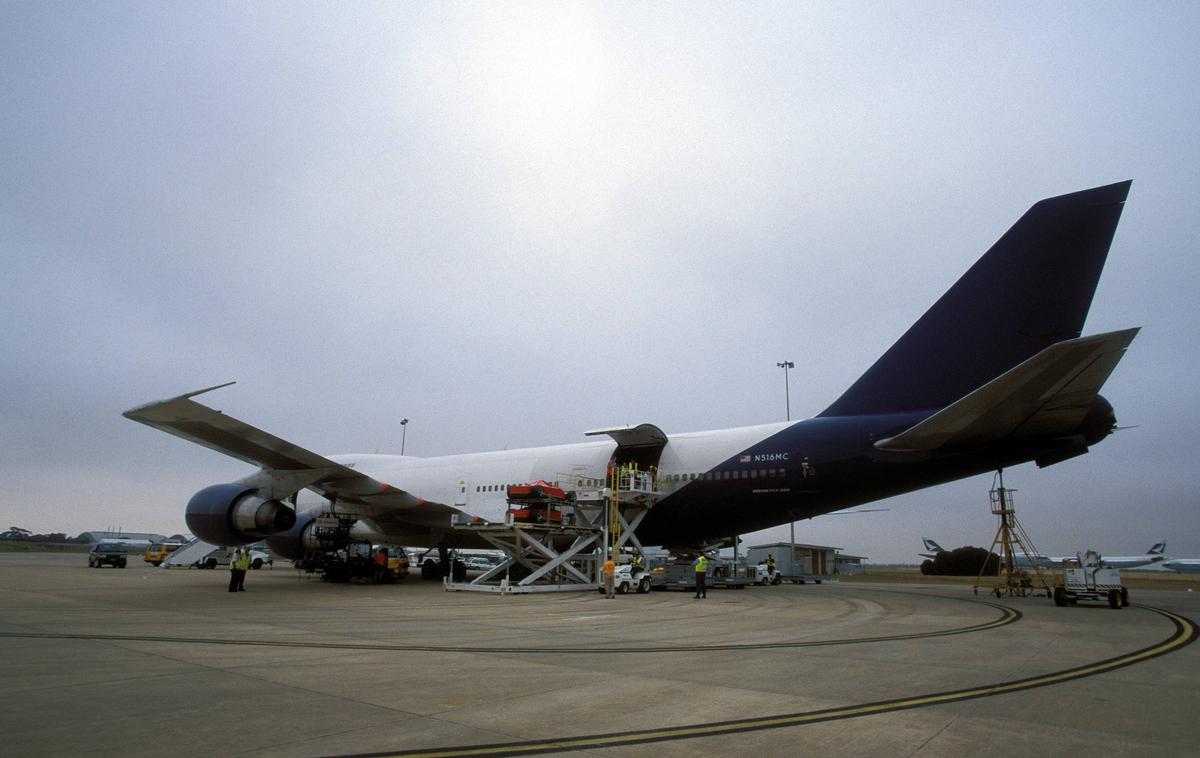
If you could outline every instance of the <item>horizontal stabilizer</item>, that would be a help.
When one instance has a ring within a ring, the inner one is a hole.
[[[1067,434],[1083,421],[1094,399],[1140,329],[1134,328],[1120,331],[1062,341],[1050,346],[1014,368],[900,434],[874,443],[877,449],[899,452],[926,451],[972,447],[1011,436]]]

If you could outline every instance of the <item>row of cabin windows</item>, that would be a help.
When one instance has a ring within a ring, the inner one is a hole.
[[[699,480],[707,481],[712,480],[771,478],[784,477],[785,469],[747,469],[732,471],[728,470],[717,472],[691,473],[664,475],[664,480],[673,484]],[[508,485],[504,484],[496,484],[492,485],[476,485],[476,492],[506,492]],[[584,480],[584,486],[599,486],[599,480]]]
[[[744,469],[733,471],[707,472],[700,474],[673,474],[665,478],[672,483],[683,483],[696,480],[722,480],[756,478],[773,478],[785,476],[785,469]]]
[[[476,492],[506,492],[507,488],[515,485],[505,484],[494,484],[492,485],[476,485]],[[596,487],[600,486],[600,480],[596,479],[582,479],[579,483],[583,486],[592,487]],[[558,482],[553,482],[554,486],[560,486]]]
[[[508,487],[513,485],[501,484],[496,484],[494,485],[480,485],[476,486],[476,492],[491,492],[506,491]]]

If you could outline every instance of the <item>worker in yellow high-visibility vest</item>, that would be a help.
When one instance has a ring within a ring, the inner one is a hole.
[[[242,548],[238,546],[229,560],[229,564],[230,578],[228,588],[229,592],[238,592],[240,576],[240,561]]]
[[[250,549],[247,547],[238,547],[230,561],[231,578],[229,591],[245,591],[244,584],[245,578],[250,566]]]
[[[706,579],[708,567],[708,559],[703,553],[699,554],[694,563],[696,590],[695,598],[706,598]]]

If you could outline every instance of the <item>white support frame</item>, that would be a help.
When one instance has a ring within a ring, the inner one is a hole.
[[[503,524],[456,523],[454,529],[472,533],[506,554],[507,559],[470,582],[452,582],[449,576],[443,581],[446,591],[476,591],[515,594],[530,592],[594,590],[600,587],[602,565],[599,552],[583,553],[589,549],[599,547],[604,533],[607,502],[605,498],[578,500],[569,505],[572,525],[515,523],[510,513]],[[628,545],[645,550],[636,536],[636,530],[652,505],[653,493],[633,489],[618,491],[630,497],[617,508],[622,533],[615,548],[619,551]],[[507,575],[512,567],[519,565],[529,569],[529,574],[516,582],[510,582]],[[570,546],[562,551],[554,547],[554,540],[569,535],[575,536]],[[625,514],[635,510],[636,514],[628,520]]]

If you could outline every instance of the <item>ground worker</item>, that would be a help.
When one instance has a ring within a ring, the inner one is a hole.
[[[706,578],[708,566],[708,559],[703,553],[699,554],[694,563],[696,590],[695,598],[706,598]]]
[[[774,558],[772,554],[768,554],[766,562],[768,575],[773,578],[776,572],[776,563]]]
[[[387,572],[388,558],[388,551],[386,547],[380,547],[376,555],[375,562],[375,581],[381,584],[384,580]]]
[[[636,575],[636,573],[644,570],[644,560],[642,555],[640,552],[636,552],[632,562],[632,570]]]
[[[239,547],[235,553],[231,563],[231,586],[230,591],[245,591],[244,584],[245,578],[250,566],[250,551],[248,547]]]
[[[243,549],[241,563],[239,569],[239,576],[238,591],[245,591],[244,582],[251,565],[251,550],[249,546],[244,546]]]
[[[228,591],[233,592],[238,591],[240,578],[239,574],[240,570],[239,563],[242,548],[238,547],[230,558],[229,564],[230,576]]]
[[[614,591],[614,585],[615,563],[610,555],[606,560],[603,566],[603,570],[605,593],[605,598],[612,598],[615,596]]]

